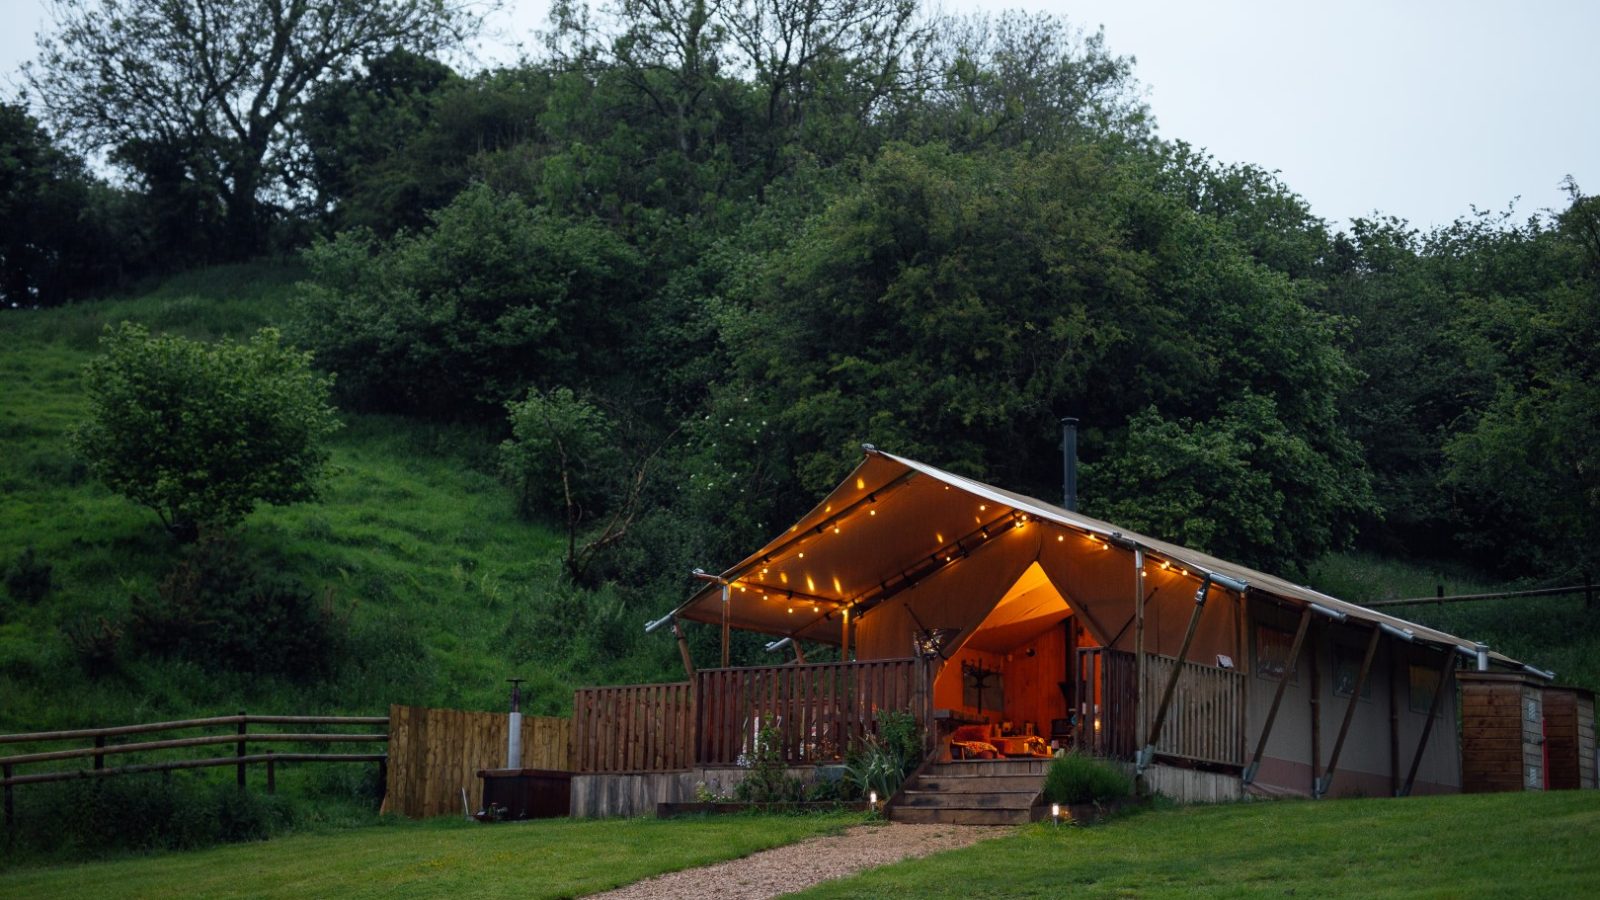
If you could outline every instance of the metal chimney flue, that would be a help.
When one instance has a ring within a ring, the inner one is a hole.
[[[512,685],[508,726],[508,744],[506,769],[513,770],[521,769],[521,733],[522,715],[520,711],[520,683],[526,679],[514,678],[508,680]]]
[[[1073,417],[1061,418],[1062,436],[1063,486],[1064,496],[1063,507],[1069,511],[1077,511],[1077,426],[1078,420]]]

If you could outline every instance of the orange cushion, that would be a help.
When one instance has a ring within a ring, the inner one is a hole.
[[[973,741],[985,741],[989,739],[991,726],[987,724],[980,725],[963,725],[956,728],[951,735],[951,740],[956,742]]]

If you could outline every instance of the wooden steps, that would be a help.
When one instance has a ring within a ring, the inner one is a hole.
[[[974,760],[931,764],[910,779],[890,805],[887,814],[892,821],[919,824],[1015,825],[1036,820],[1048,760]]]

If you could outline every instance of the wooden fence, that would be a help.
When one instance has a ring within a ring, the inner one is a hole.
[[[575,771],[586,773],[660,772],[687,769],[694,763],[696,726],[693,688],[690,682],[583,688],[574,692],[572,727],[572,759]]]
[[[875,713],[880,710],[911,710],[921,722],[926,722],[928,697],[920,660],[901,659],[707,670],[698,672],[694,684],[699,727],[696,743],[696,764],[704,766],[734,765],[754,751],[757,734],[768,726],[778,733],[783,760],[790,765],[806,765],[840,760],[851,744],[875,729]]]
[[[388,757],[381,753],[280,752],[269,750],[250,754],[248,745],[268,743],[320,744],[386,742],[389,735],[381,733],[251,731],[249,726],[379,726],[389,724],[385,717],[349,717],[249,715],[241,712],[237,715],[98,728],[0,735],[0,744],[54,744],[92,741],[92,746],[51,749],[0,757],[0,785],[3,789],[4,818],[8,827],[14,823],[14,786],[170,770],[235,766],[237,785],[244,789],[248,765],[265,765],[268,793],[275,791],[276,764],[287,762],[376,762],[382,767]],[[146,755],[185,748],[233,745],[232,756],[163,760],[106,767],[106,757],[128,754]],[[218,728],[232,729],[231,733],[165,739],[111,742],[113,738],[188,730],[208,730]],[[74,768],[16,774],[16,767],[91,758],[92,768]]]
[[[1184,661],[1167,717],[1155,746],[1157,755],[1200,762],[1243,765],[1243,725],[1244,676],[1236,671]],[[1080,703],[1076,745],[1100,756],[1130,759],[1136,750],[1135,705],[1136,664],[1134,654],[1097,648],[1079,650],[1076,675]],[[1159,700],[1177,660],[1170,656],[1147,654],[1143,714],[1147,728],[1153,721]]]
[[[507,758],[508,716],[504,713],[475,712],[394,705],[390,709],[389,762],[387,774],[385,809],[413,818],[463,813],[462,790],[466,791],[466,804],[474,812],[482,806],[482,784],[476,773],[481,769],[504,767]],[[571,769],[571,719],[556,717],[523,716],[521,767],[565,771]]]

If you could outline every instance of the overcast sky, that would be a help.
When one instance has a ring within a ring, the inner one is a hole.
[[[1205,147],[1221,160],[1253,163],[1276,171],[1333,225],[1377,211],[1406,218],[1420,227],[1446,223],[1476,207],[1500,211],[1516,197],[1520,214],[1564,205],[1559,183],[1569,173],[1591,194],[1600,191],[1600,0],[1529,0],[1519,3],[1478,0],[1347,0],[1338,3],[1249,0],[1113,0],[993,2],[945,0],[944,9],[957,12],[1018,7],[1057,14],[1090,28],[1103,25],[1112,52],[1132,56],[1163,136]],[[43,23],[44,0],[0,0],[0,71],[10,74],[33,53],[33,34]],[[546,0],[510,0],[490,24],[495,37],[481,54],[491,62],[515,59],[515,42],[538,46],[533,32],[544,27]]]

